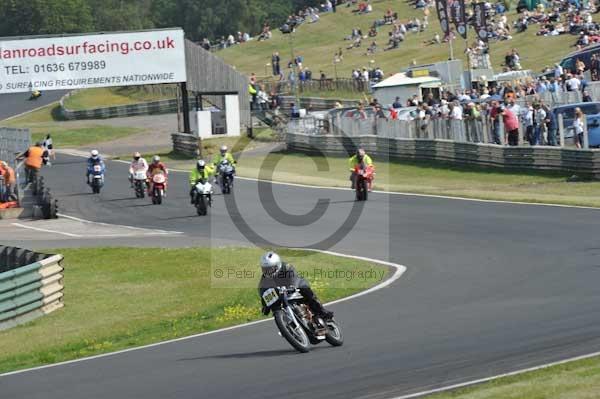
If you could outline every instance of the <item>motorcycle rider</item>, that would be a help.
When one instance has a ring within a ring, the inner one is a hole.
[[[227,144],[220,147],[220,152],[214,156],[212,162],[215,173],[214,183],[221,183],[216,180],[220,177],[219,168],[220,163],[226,159],[233,168],[234,174],[235,172],[236,161],[233,156],[228,150]]]
[[[166,197],[167,186],[168,180],[168,170],[165,164],[161,161],[160,156],[154,155],[151,163],[148,168],[147,175],[149,179],[148,191],[148,195],[151,196],[153,191],[153,176],[157,173],[162,173],[165,175],[164,192],[165,190],[164,196]]]
[[[201,159],[197,161],[195,167],[191,171],[189,176],[190,190],[190,196],[191,204],[194,204],[194,197],[195,187],[199,180],[203,180],[208,181],[210,177],[214,175],[214,169],[203,160]]]
[[[326,320],[333,319],[333,312],[325,309],[318,299],[307,281],[299,275],[291,264],[282,261],[280,257],[277,253],[269,251],[261,257],[260,263],[262,271],[262,276],[259,285],[259,296],[261,297],[262,311],[263,315],[268,315],[270,308],[266,306],[262,296],[267,289],[285,286],[298,288],[312,312]]]
[[[358,148],[355,155],[354,155],[348,160],[348,164],[350,172],[351,172],[350,179],[352,183],[352,189],[355,189],[356,181],[356,176],[355,169],[357,165],[363,163],[367,166],[373,166],[373,162],[369,155],[368,156],[363,148]],[[372,179],[368,181],[368,190],[372,192]]]
[[[94,149],[90,152],[90,156],[87,160],[87,168],[86,179],[88,186],[90,183],[90,175],[93,175],[93,167],[96,165],[100,165],[101,167],[102,174],[104,174],[106,167],[106,166],[103,159],[100,155],[98,151]]]
[[[221,161],[225,160],[229,161],[230,164],[235,167],[236,163],[236,162],[233,156],[229,151],[228,153],[228,148],[225,144],[220,147],[220,153],[216,155],[213,159],[213,164],[215,168],[221,163]]]
[[[133,159],[130,165],[129,172],[129,179],[131,188],[133,188],[133,184],[134,176],[136,172],[141,171],[147,176],[149,167],[147,161],[141,156],[140,152],[135,152],[133,155]]]

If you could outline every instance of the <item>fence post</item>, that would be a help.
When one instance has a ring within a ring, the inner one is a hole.
[[[589,137],[588,132],[587,119],[586,115],[584,115],[583,120],[583,148],[585,149],[589,149]]]
[[[486,144],[489,143],[489,119],[487,115],[482,118],[482,142]]]
[[[518,126],[519,126],[518,131],[518,146],[523,146],[524,140],[523,134],[524,134],[523,124],[522,124],[520,120]],[[525,130],[526,132],[526,127]]]
[[[563,115],[564,114],[560,113],[558,115],[558,119],[559,139],[559,144],[562,149],[565,145],[564,125],[564,120]]]

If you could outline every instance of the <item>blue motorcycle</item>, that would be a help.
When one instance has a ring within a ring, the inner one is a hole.
[[[88,183],[92,188],[93,194],[99,194],[101,189],[104,184],[104,176],[105,168],[103,164],[99,163],[92,164],[88,168],[88,174],[91,178],[90,182],[88,177]]]

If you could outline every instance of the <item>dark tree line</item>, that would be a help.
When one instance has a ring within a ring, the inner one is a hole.
[[[0,36],[36,35],[143,29],[173,27],[182,27],[190,39],[199,40],[205,37],[212,39],[240,31],[255,34],[260,31],[263,23],[268,20],[272,27],[277,27],[295,10],[308,5],[316,5],[320,1],[308,0],[25,0],[0,0]]]

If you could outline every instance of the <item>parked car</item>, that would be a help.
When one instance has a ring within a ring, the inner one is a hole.
[[[589,144],[590,146],[595,148],[600,147],[600,102],[589,102],[585,103],[578,103],[559,106],[552,109],[552,114],[556,121],[558,121],[558,115],[563,114],[563,124],[565,131],[565,138],[573,138],[574,134],[572,127],[575,114],[575,110],[578,106],[586,116],[588,130]]]

